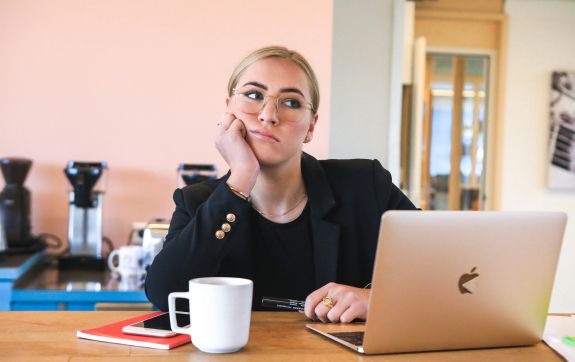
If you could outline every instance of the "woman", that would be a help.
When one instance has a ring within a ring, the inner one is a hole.
[[[254,280],[253,310],[261,310],[260,303],[263,296],[305,300],[305,315],[326,322],[346,322],[366,318],[369,292],[366,288],[371,279],[381,213],[391,209],[415,209],[414,205],[392,184],[390,175],[377,160],[331,160],[319,161],[302,151],[302,145],[312,140],[318,116],[319,88],[312,68],[300,54],[282,47],[267,47],[254,51],[235,68],[228,85],[227,111],[217,125],[216,147],[230,168],[228,174],[216,181],[197,183],[175,191],[174,196],[176,207],[163,249],[156,257],[147,275],[146,290],[149,299],[162,310],[167,310],[167,297],[170,292],[187,290],[188,279],[209,276],[233,276]]]

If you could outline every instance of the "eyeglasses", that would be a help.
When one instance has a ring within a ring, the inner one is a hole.
[[[274,98],[276,112],[278,119],[288,122],[298,122],[304,119],[307,111],[310,110],[313,112],[313,105],[302,96],[296,93],[287,95],[273,96],[263,94],[260,90],[251,88],[245,88],[239,90],[233,89],[235,106],[241,112],[249,114],[260,114],[266,103],[268,98]]]

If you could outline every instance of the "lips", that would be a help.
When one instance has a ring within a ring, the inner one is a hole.
[[[272,134],[264,130],[259,130],[255,129],[257,130],[251,130],[250,133],[260,140],[271,143],[280,143],[279,139]]]

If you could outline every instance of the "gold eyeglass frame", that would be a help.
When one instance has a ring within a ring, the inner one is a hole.
[[[271,95],[264,95],[264,99],[262,104],[260,108],[257,112],[246,112],[244,113],[253,114],[260,114],[263,109],[267,103],[267,98],[275,98],[275,108],[276,114],[280,115],[279,114],[279,100],[280,100],[282,96],[280,95],[275,96]],[[304,106],[306,106],[305,110],[309,110],[313,112],[311,113],[315,113],[314,109],[313,104],[303,97],[304,102],[305,100]],[[241,93],[239,89],[233,87],[232,92],[232,96],[242,95],[245,93]]]

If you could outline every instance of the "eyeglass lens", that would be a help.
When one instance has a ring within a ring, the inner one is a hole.
[[[298,121],[304,118],[305,114],[309,109],[306,105],[306,101],[301,97],[296,95],[282,96],[278,97],[258,95],[246,91],[242,92],[237,92],[235,99],[236,105],[240,111],[250,114],[257,114],[261,112],[263,108],[269,101],[274,103],[278,118],[288,121]]]

